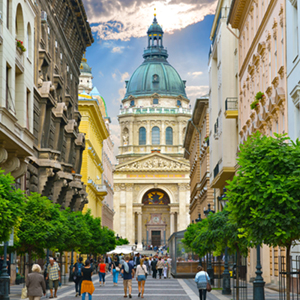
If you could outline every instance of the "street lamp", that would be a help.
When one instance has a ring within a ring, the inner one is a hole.
[[[7,252],[8,242],[5,242],[4,245],[4,256],[2,268],[0,278],[0,299],[3,300],[9,300],[9,295],[10,281],[10,277],[7,271]]]
[[[263,300],[265,299],[264,288],[265,283],[262,276],[262,272],[261,270],[262,268],[260,260],[260,245],[258,245],[257,248],[257,265],[256,267],[257,271],[255,272],[257,276],[256,277],[253,283],[253,291],[254,299],[257,300]]]
[[[198,223],[202,221],[201,215],[199,212],[198,217],[195,221],[197,223]],[[199,257],[199,266],[202,266],[202,259],[203,258]]]
[[[207,272],[209,276],[211,279],[212,286],[214,283],[214,271],[212,267],[211,257],[211,253],[209,253],[208,256],[208,263]],[[205,212],[204,213],[207,218],[210,213],[215,213],[215,211],[211,210],[211,204],[208,204],[208,209],[203,211]]]
[[[225,252],[225,260],[224,265],[223,280],[223,285],[222,294],[226,295],[230,295],[231,294],[230,283],[230,275],[228,267],[228,248],[226,245]],[[223,188],[223,194],[217,198],[221,204],[223,209],[225,207],[228,201],[226,198],[226,188]]]

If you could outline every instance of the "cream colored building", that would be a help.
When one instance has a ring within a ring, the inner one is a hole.
[[[190,104],[185,92],[185,83],[176,71],[167,61],[168,54],[163,45],[163,29],[157,24],[156,16],[148,31],[148,46],[144,52],[144,62],[133,74],[130,81],[126,82],[126,97],[122,100],[123,106],[118,117],[121,131],[121,144],[118,157],[119,162],[114,173],[114,208],[115,212],[114,221],[114,229],[119,235],[128,239],[130,243],[137,243],[140,250],[143,245],[164,245],[173,232],[185,229],[189,223],[189,162],[183,158],[183,143],[187,122],[191,115]]]
[[[210,187],[214,189],[214,196],[215,210],[222,210],[221,203],[218,203],[217,199],[223,192],[227,180],[232,179],[235,173],[237,148],[238,144],[238,124],[237,120],[238,116],[238,70],[237,68],[238,58],[237,54],[238,42],[235,36],[227,27],[227,18],[230,10],[231,0],[219,0],[210,36],[212,42],[209,57],[209,124],[210,128],[209,132],[210,176]]]
[[[273,1],[274,0],[263,1],[254,1],[256,0],[247,1],[237,0],[233,2],[228,20],[232,27],[238,30],[237,36],[239,37],[239,61],[238,65],[239,79],[239,119],[240,127],[239,132],[241,144],[254,132],[259,131],[266,135],[272,135],[275,133],[287,133],[287,111],[285,45],[285,0]],[[263,276],[266,283],[278,283],[278,264],[279,256],[285,256],[285,249],[280,250],[278,247],[272,248],[264,245],[261,253],[261,257]],[[250,255],[249,260],[248,277],[255,277],[256,254],[256,250],[252,249]],[[263,92],[265,96],[259,101],[255,109],[250,109],[250,105],[255,99],[255,95],[259,92]]]
[[[0,21],[0,146],[0,168],[4,169],[5,173],[11,172],[12,176],[17,179],[17,186],[25,189],[25,181],[23,176],[27,168],[27,157],[33,155],[33,145],[34,141],[33,130],[33,115],[34,107],[33,103],[34,85],[34,60],[33,56],[34,40],[34,24],[35,14],[27,0],[23,0],[15,1],[0,1],[0,11],[4,12]],[[17,44],[18,39],[23,45],[23,51],[22,46]]]

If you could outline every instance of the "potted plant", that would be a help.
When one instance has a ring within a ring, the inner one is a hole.
[[[255,99],[250,105],[251,109],[254,109],[258,107],[259,105],[260,100],[265,96],[263,92],[258,92],[255,97]]]
[[[23,44],[23,41],[19,40],[16,39],[16,44],[18,49],[19,48],[22,52],[26,52],[26,49]]]

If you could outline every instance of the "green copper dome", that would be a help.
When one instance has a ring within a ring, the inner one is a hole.
[[[81,61],[80,68],[80,72],[83,73],[88,73],[92,74],[92,70],[87,63],[87,61],[85,57],[83,57]]]
[[[143,57],[145,60],[136,70],[126,85],[127,91],[126,89],[125,99],[131,95],[134,96],[148,96],[157,93],[164,96],[174,96],[176,97],[180,95],[187,98],[185,88],[185,83],[181,78],[177,71],[167,62],[168,54],[163,45],[163,35],[164,33],[160,25],[158,25],[156,17],[155,17],[152,24],[147,31],[148,39],[148,47],[144,51]]]

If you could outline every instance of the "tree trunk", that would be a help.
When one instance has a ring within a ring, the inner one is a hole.
[[[32,251],[33,250],[29,249],[28,254],[28,274],[31,273],[31,265],[32,255]]]
[[[287,246],[286,251],[286,267],[287,279],[286,292],[287,300],[290,300],[290,296],[291,282],[291,276],[290,271],[291,273],[291,267],[290,254],[291,244]]]

